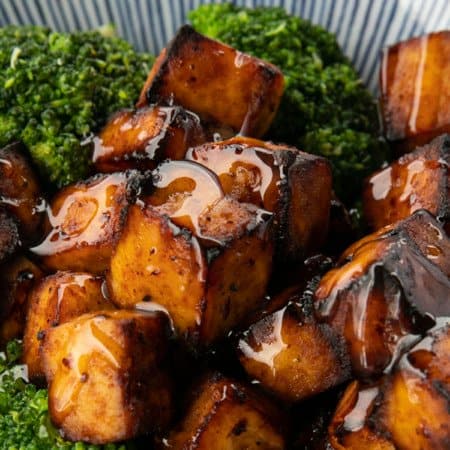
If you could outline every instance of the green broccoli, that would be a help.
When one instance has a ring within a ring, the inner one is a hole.
[[[154,59],[149,54],[137,54],[128,43],[118,37],[106,37],[96,31],[67,34],[52,32],[48,29],[35,26],[8,26],[0,29],[0,147],[14,140],[22,140],[27,146],[39,170],[45,178],[58,187],[62,186],[86,176],[90,165],[90,145],[83,145],[83,141],[101,125],[111,113],[121,108],[133,106]]]
[[[342,52],[333,34],[300,18],[288,15],[282,8],[266,7],[252,9],[225,4],[211,4],[202,6],[190,12],[189,17],[194,28],[201,33],[226,43],[242,51],[266,60],[278,66],[285,75],[286,88],[277,116],[267,137],[274,140],[286,142],[306,151],[322,155],[330,160],[333,167],[335,192],[345,201],[351,203],[359,192],[363,178],[381,165],[386,158],[385,146],[377,137],[379,126],[376,105],[372,97],[362,84],[356,72]]]
[[[16,364],[21,354],[21,344],[17,341],[12,341],[7,344],[6,352],[0,354],[0,449],[41,450],[57,449],[76,450],[125,450],[129,448],[134,448],[132,444],[111,444],[103,446],[88,445],[80,442],[76,443],[65,441],[51,423],[48,414],[48,403],[47,390],[38,388],[24,380],[23,366]]]

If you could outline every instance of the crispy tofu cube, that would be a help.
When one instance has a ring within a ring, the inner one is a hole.
[[[17,218],[22,239],[28,243],[33,241],[40,236],[40,226],[42,221],[45,202],[43,198],[39,181],[29,161],[25,156],[26,151],[22,145],[18,143],[14,143],[0,149],[0,208],[4,208]]]
[[[8,212],[0,209],[0,264],[5,262],[8,259],[21,247],[21,242],[17,222]]]
[[[253,324],[243,335],[238,344],[239,358],[242,365],[250,378],[259,381],[263,387],[286,402],[295,402],[317,394],[341,383],[350,377],[351,373],[349,359],[342,341],[327,324],[318,324],[311,313],[306,313],[296,304],[291,304]]]
[[[104,311],[85,315],[47,331],[41,347],[42,364],[49,386],[49,411],[52,422],[60,428],[65,438],[74,441],[83,441],[95,444],[102,444],[129,439],[148,432],[152,432],[166,426],[170,420],[172,399],[170,378],[166,368],[166,360],[168,349],[169,324],[167,315],[160,312],[144,313],[133,311]]]
[[[36,282],[38,282],[44,275],[38,266],[22,255],[18,255],[0,265],[0,291],[2,294],[2,300],[0,303],[0,346],[4,345],[13,338],[21,338],[23,334],[25,326],[26,316],[28,308],[28,294]]]
[[[126,216],[128,206],[135,201],[137,195],[145,178],[142,174],[135,171],[129,171],[105,175],[97,175],[87,180],[76,183],[61,190],[52,201],[50,206],[48,234],[42,243],[32,248],[31,252],[40,258],[43,264],[50,270],[62,270],[85,271],[95,274],[101,274],[108,266],[113,248]]]
[[[213,374],[206,378],[197,388],[184,416],[178,426],[169,435],[167,441],[169,447],[175,450],[188,449],[195,450],[260,449],[273,450],[286,448],[282,430],[282,416],[275,406],[265,398],[257,394],[248,387],[217,374]],[[165,448],[163,443],[160,448]]]
[[[450,438],[450,324],[448,319],[443,319],[444,324],[434,330],[423,340],[402,357],[394,374],[386,382],[383,401],[375,416],[375,420],[379,421],[387,430],[398,448],[407,448],[413,450],[443,450],[449,448]]]
[[[406,353],[402,357],[391,374],[385,376],[377,382],[367,385],[355,382],[348,387],[337,408],[329,428],[330,442],[333,448],[353,450],[365,449],[374,450],[388,450],[401,449],[416,450],[447,449],[450,441],[450,415],[449,411],[450,375],[450,325],[447,318],[442,318],[440,323],[421,341]]]
[[[200,342],[206,344],[224,336],[258,306],[265,293],[270,276],[272,264],[273,246],[269,236],[271,217],[261,214],[261,210],[224,198],[213,204],[199,219],[200,238],[173,224],[167,215],[160,212],[157,207],[136,205],[130,207],[129,214],[113,255],[107,277],[109,292],[119,307],[131,307],[139,302],[150,301],[160,304],[168,310],[179,334],[194,343]]]
[[[225,141],[206,144],[188,150],[186,158],[204,165],[217,174],[225,193],[242,202],[249,202],[274,213],[274,229],[278,259],[285,261],[299,260],[320,247],[324,242],[327,234],[330,209],[332,177],[329,163],[323,158],[301,152],[294,148],[242,137],[238,137]]]
[[[101,172],[112,172],[129,169],[154,169],[157,163],[165,159],[178,160],[183,159],[188,148],[205,142],[206,138],[198,117],[194,114],[178,106],[154,106],[133,110],[124,110],[117,113],[112,117],[94,140],[94,146],[93,161],[97,170]]]
[[[450,257],[449,239],[438,222],[427,211],[417,211],[410,218],[366,237],[349,248],[342,256],[337,267],[325,274],[315,292],[316,315],[320,321],[330,324],[337,334],[344,336],[350,354],[353,371],[358,377],[369,377],[379,375],[390,368],[402,351],[416,341],[434,324],[433,317],[448,316],[450,312],[448,297],[450,290],[450,280],[445,271]]]
[[[446,223],[450,222],[450,135],[442,135],[426,145],[417,149],[413,152],[405,155],[384,169],[377,172],[366,180],[363,195],[363,202],[364,212],[368,222],[373,228],[377,229],[402,219],[406,218],[418,209],[425,209]]]
[[[28,377],[33,378],[43,377],[39,352],[40,344],[45,335],[46,330],[69,321],[83,314],[100,310],[114,309],[114,304],[104,297],[102,287],[104,280],[100,277],[96,277],[87,273],[75,272],[59,272],[46,277],[39,282],[29,293],[29,302],[27,318],[24,336],[23,361],[28,367]]]
[[[226,45],[197,33],[192,27],[186,25],[182,27],[166,49],[159,56],[142,90],[137,107],[141,107],[150,104],[179,105],[199,115],[204,121],[218,124],[219,128],[228,127],[235,133],[261,138],[267,131],[277,111],[284,87],[283,75],[278,68],[264,61],[242,53]]]
[[[375,429],[369,425],[369,419],[381,395],[380,383],[366,386],[355,380],[348,386],[337,407],[328,429],[329,441],[333,449],[346,450],[395,450],[397,448],[385,433],[379,433],[379,424],[375,424]]]
[[[450,31],[444,31],[410,39],[399,43],[384,50],[380,73],[381,111],[384,127],[384,131],[387,139],[400,144],[403,151],[410,151],[419,145],[423,145],[442,133],[450,132]]]

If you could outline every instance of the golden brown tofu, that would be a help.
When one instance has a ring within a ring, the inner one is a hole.
[[[104,175],[97,175],[87,180],[76,183],[61,190],[52,201],[49,216],[49,231],[43,242],[30,250],[38,257],[49,270],[62,270],[85,271],[95,274],[101,274],[108,266],[113,248],[124,221],[129,204],[134,202],[143,182],[145,177],[136,171],[130,171]]]
[[[388,140],[401,144],[402,151],[409,151],[420,145],[425,144],[435,137],[446,132],[450,132],[450,31],[444,31],[410,39],[385,49],[383,54],[380,74],[381,110],[385,134]]]
[[[180,105],[197,114],[207,122],[215,122],[221,127],[230,127],[237,134],[259,137],[263,136],[271,124],[277,110],[284,89],[284,80],[281,71],[276,67],[266,62],[240,52],[226,45],[198,34],[191,26],[183,26],[169,45],[158,58],[145,84],[136,107],[142,107],[149,104]]]
[[[28,306],[28,295],[34,284],[40,280],[44,275],[40,268],[28,259],[20,254],[0,265],[0,291],[1,295],[0,310],[0,347],[13,338],[21,338],[24,331]]]
[[[292,303],[287,306],[257,322],[248,329],[238,343],[239,359],[250,379],[259,381],[262,386],[283,400],[289,402],[295,402],[317,394],[341,383],[350,377],[351,370],[348,356],[345,347],[340,337],[335,335],[328,324],[318,324],[311,313],[306,313],[298,304]]]
[[[144,313],[133,311],[104,311],[85,315],[47,331],[41,347],[42,364],[49,386],[49,411],[52,422],[61,430],[65,438],[74,441],[83,441],[95,444],[102,444],[129,439],[148,432],[153,432],[167,425],[171,415],[172,393],[170,377],[166,367],[166,360],[168,349],[169,324],[167,315],[160,312]]]
[[[215,373],[206,378],[197,388],[182,420],[165,441],[168,446],[175,450],[189,449],[194,450],[223,450],[238,449],[255,450],[259,449],[270,450],[285,449],[285,444],[281,414],[272,403],[246,386]],[[163,449],[165,444],[161,444],[159,448]]]
[[[186,158],[204,165],[217,174],[223,189],[226,194],[242,202],[248,202],[274,213],[274,228],[278,259],[283,260],[299,260],[322,245],[327,235],[330,207],[332,178],[329,163],[323,158],[301,152],[294,148],[243,137],[237,137],[225,141],[206,144],[188,150]]]
[[[8,259],[21,247],[21,242],[17,222],[8,212],[0,209],[0,264],[4,263]]]
[[[371,385],[363,385],[356,380],[348,386],[337,407],[328,429],[330,445],[333,449],[340,450],[396,450],[396,447],[385,432],[379,432],[379,424],[375,423],[375,427],[371,426],[368,421],[372,414],[381,395],[380,383],[376,383]]]
[[[225,335],[251,312],[257,309],[265,293],[272,267],[273,246],[269,237],[271,218],[260,214],[261,211],[228,199],[222,199],[205,212],[205,223],[217,224],[211,230],[200,222],[202,238],[200,243],[197,237],[174,225],[167,216],[160,213],[156,207],[135,205],[131,207],[122,233],[114,252],[107,276],[108,287],[114,301],[121,307],[130,307],[141,301],[152,301],[165,307],[171,315],[178,333],[192,341],[207,344]],[[236,211],[244,211],[241,217]]]
[[[206,138],[201,126],[199,119],[196,115],[178,106],[152,106],[134,110],[124,110],[117,113],[112,117],[94,140],[93,161],[97,170],[101,172],[112,172],[129,169],[153,169],[157,163],[165,159],[179,160],[183,159],[188,148],[205,142]]]
[[[418,344],[403,355],[392,374],[384,376],[378,382],[366,385],[355,382],[348,387],[337,408],[329,428],[329,436],[332,447],[338,449],[357,450],[361,449],[376,450],[389,450],[400,449],[415,450],[448,449],[450,442],[450,352],[450,326],[448,318],[442,318],[436,327]]]
[[[387,381],[382,404],[374,417],[375,421],[379,421],[389,432],[397,448],[416,450],[444,450],[449,448],[450,444],[450,322],[448,318],[442,319],[444,325],[436,329],[417,345],[402,357],[395,372]]]
[[[388,371],[401,353],[419,339],[434,323],[433,318],[450,315],[450,304],[447,299],[450,288],[450,280],[443,270],[449,264],[450,252],[449,239],[438,222],[427,211],[417,211],[413,216],[386,229],[381,230],[351,246],[342,256],[338,266],[323,277],[315,293],[316,314],[319,320],[331,325],[337,334],[344,336],[350,355],[354,374],[359,377],[372,377]],[[424,230],[419,233],[412,233],[418,229]]]
[[[46,330],[69,321],[86,313],[101,310],[114,309],[114,304],[104,297],[102,290],[103,279],[86,273],[76,272],[59,272],[46,277],[39,282],[29,293],[29,303],[23,344],[23,361],[28,367],[28,377],[33,378],[43,377],[39,353],[40,344],[45,335]]]
[[[0,207],[8,210],[11,214],[17,218],[22,239],[27,242],[31,242],[39,237],[44,208],[45,204],[38,179],[32,167],[27,159],[24,155],[25,150],[21,144],[14,143],[0,149]]]
[[[364,214],[372,228],[377,229],[402,219],[406,218],[418,209],[425,209],[446,223],[450,222],[450,135],[442,135],[426,145],[417,149],[413,152],[406,154],[386,168],[379,171],[366,180],[363,195]]]

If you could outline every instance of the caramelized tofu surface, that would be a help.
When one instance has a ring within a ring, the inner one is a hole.
[[[380,433],[378,427],[377,423],[374,427],[369,425],[369,419],[376,406],[377,401],[381,395],[380,383],[376,383],[371,385],[363,385],[356,380],[348,386],[337,407],[328,429],[329,435],[329,440],[332,448],[338,450],[395,450],[397,448],[386,434],[385,431]]]
[[[48,234],[42,243],[32,248],[32,253],[39,257],[44,265],[51,270],[62,270],[85,271],[95,274],[101,274],[108,266],[113,248],[123,224],[129,204],[134,202],[145,177],[137,171],[129,171],[105,175],[97,175],[87,180],[76,183],[61,190],[52,201],[50,206]]]
[[[406,218],[418,209],[425,209],[446,223],[450,222],[450,135],[446,134],[434,139],[431,143],[417,149],[413,152],[405,155],[384,169],[377,172],[366,180],[363,195],[363,201],[364,213],[369,223],[373,228],[377,229],[402,219]]]
[[[355,382],[350,385],[341,399],[329,428],[329,435],[332,446],[337,449],[368,449],[372,450],[399,449],[418,450],[447,449],[450,442],[450,356],[450,327],[448,318],[442,318],[438,324],[424,339],[402,356],[392,374],[385,376],[376,383],[365,385]]]
[[[112,117],[94,140],[94,146],[93,161],[97,170],[101,172],[112,172],[129,169],[153,169],[159,161],[166,159],[177,160],[183,159],[188,148],[205,142],[206,138],[198,117],[194,114],[178,106],[152,106],[134,110],[124,110],[117,113]]]
[[[341,383],[350,377],[350,368],[349,359],[344,346],[339,337],[335,335],[329,325],[317,323],[312,314],[303,312],[298,304],[291,304],[255,323],[244,333],[238,344],[239,358],[250,379],[259,381],[262,386],[283,400],[289,402],[295,402],[317,394]]]
[[[380,74],[381,100],[381,110],[385,134],[389,141],[403,141],[405,149],[411,150],[418,145],[423,145],[435,137],[445,132],[450,132],[450,31],[444,31],[410,39],[385,49],[383,54]]]
[[[226,45],[198,34],[191,26],[184,26],[158,58],[145,84],[136,107],[141,107],[148,104],[179,105],[197,114],[206,121],[212,121],[222,126],[230,127],[235,133],[256,137],[262,137],[268,129],[277,111],[284,87],[283,75],[278,68],[266,62],[240,52]]]
[[[417,341],[434,323],[433,318],[450,315],[448,296],[450,289],[450,280],[444,271],[449,259],[449,239],[437,221],[427,212],[419,211],[406,220],[363,239],[349,248],[342,256],[338,267],[328,272],[322,279],[315,292],[316,315],[319,320],[330,324],[334,330],[345,338],[350,354],[354,374],[359,377],[373,377],[389,369],[401,353]],[[424,230],[412,236],[414,229]],[[438,258],[434,258],[433,253],[437,253]]]
[[[18,143],[14,143],[0,149],[0,207],[8,210],[11,214],[17,218],[22,239],[28,242],[32,242],[39,236],[40,232],[39,228],[43,218],[43,206],[45,203],[43,198],[39,181],[29,161],[24,155],[24,149],[22,145]]]
[[[17,222],[11,215],[11,214],[5,211],[0,209],[0,264],[5,262],[9,258],[21,247],[21,242]]]
[[[42,364],[49,386],[49,413],[54,424],[61,429],[66,438],[73,441],[82,440],[89,443],[102,444],[129,439],[148,432],[156,431],[167,425],[171,415],[172,390],[170,378],[166,365],[169,332],[167,315],[160,312],[142,313],[131,311],[104,311],[85,315],[47,331],[41,347]]]
[[[415,347],[403,356],[394,375],[387,381],[382,405],[374,418],[381,422],[391,435],[394,442],[399,448],[408,448],[414,450],[443,450],[449,448],[450,442],[450,323],[447,317],[445,325],[431,333]]]
[[[43,376],[39,353],[40,344],[48,329],[71,320],[86,313],[101,310],[113,309],[114,305],[104,297],[102,290],[103,279],[86,273],[76,272],[57,272],[56,274],[48,276],[41,280],[29,293],[29,303],[23,343],[23,361],[28,367],[28,377],[35,378]]]
[[[188,150],[186,158],[199,163],[216,173],[226,194],[242,202],[248,202],[274,213],[274,229],[278,255],[281,260],[298,260],[322,245],[327,234],[330,209],[332,177],[328,162],[323,158],[301,152],[294,148],[242,137],[237,137],[225,141],[206,144]]]
[[[255,449],[274,450],[286,448],[282,431],[282,416],[275,406],[264,397],[257,394],[248,387],[217,374],[213,374],[201,382],[196,390],[184,416],[179,424],[170,434],[167,440],[169,447],[175,450],[187,449],[204,450]],[[162,444],[159,448],[165,448]]]
[[[1,295],[0,310],[0,344],[2,346],[12,339],[22,337],[24,331],[28,306],[28,295],[34,284],[40,280],[44,275],[38,266],[22,255],[18,255],[0,266],[0,291]]]
[[[114,301],[121,307],[130,307],[141,301],[152,301],[165,307],[169,312],[180,335],[205,344],[225,335],[233,327],[239,324],[247,314],[258,308],[260,300],[264,295],[271,273],[273,249],[269,236],[270,218],[259,216],[258,211],[246,210],[251,219],[240,222],[229,221],[229,214],[220,203],[205,212],[224,228],[206,228],[203,235],[208,245],[201,244],[198,238],[187,231],[177,227],[155,207],[135,205],[131,207],[124,228],[113,255],[107,278],[109,290]],[[245,205],[235,204],[235,208],[245,208]]]

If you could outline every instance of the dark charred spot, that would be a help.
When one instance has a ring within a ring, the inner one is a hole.
[[[247,420],[245,419],[243,419],[238,422],[235,425],[232,430],[232,433],[236,436],[238,436],[245,432],[247,429]]]
[[[43,340],[45,336],[45,332],[44,330],[40,330],[38,331],[36,336],[37,340]]]

